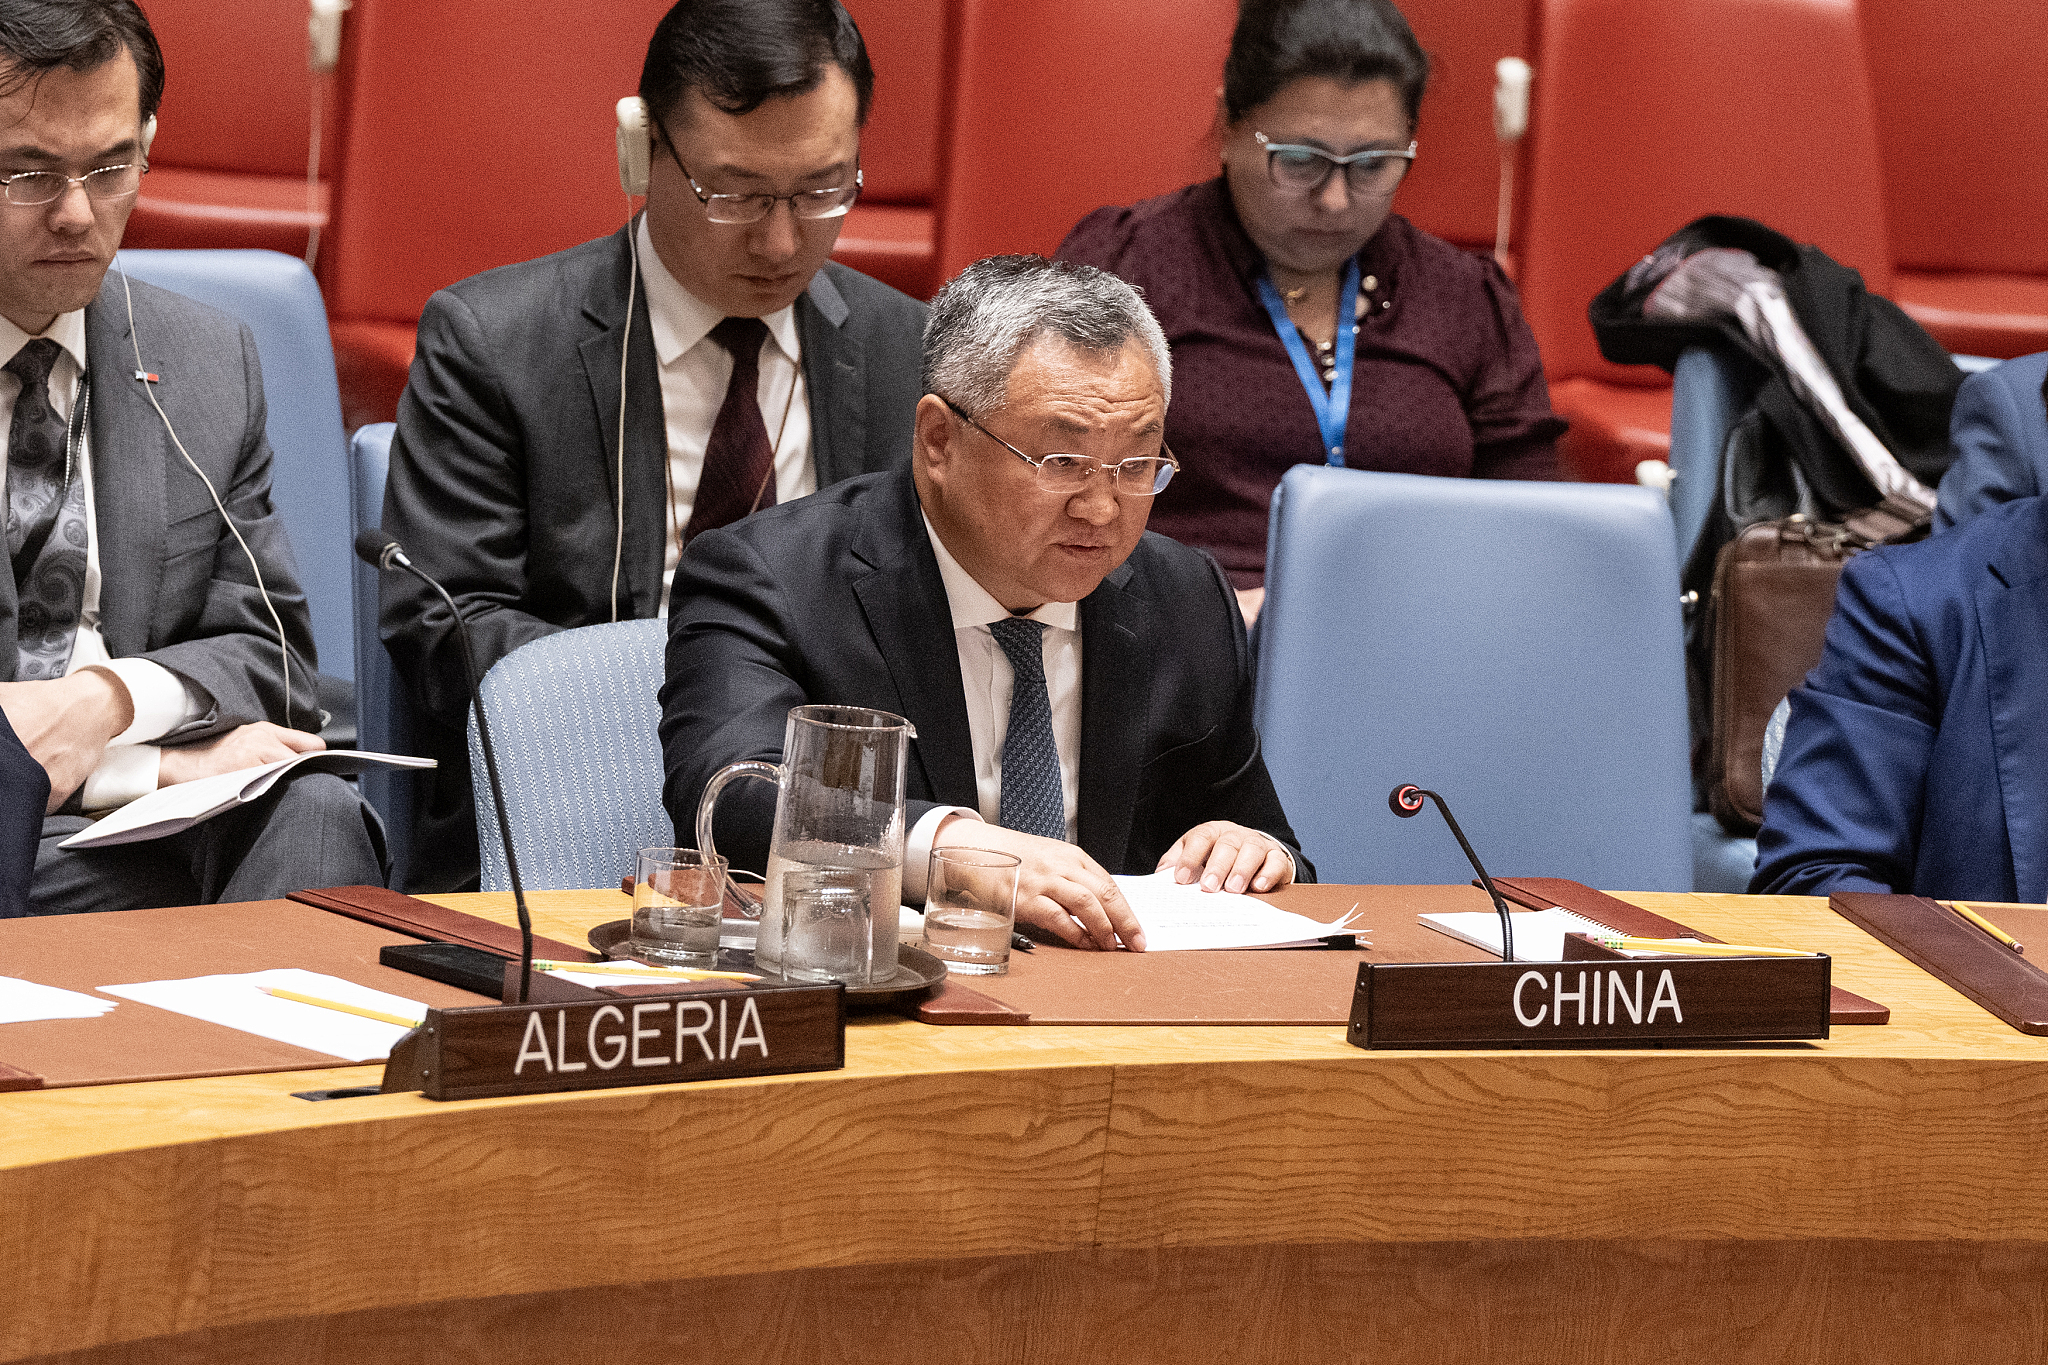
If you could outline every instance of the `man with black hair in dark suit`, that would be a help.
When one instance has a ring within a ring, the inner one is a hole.
[[[904,898],[919,903],[932,847],[966,845],[1012,852],[1023,860],[1017,919],[1078,946],[1143,948],[1142,931],[1111,875],[1167,869],[1210,890],[1267,891],[1309,875],[1263,762],[1252,718],[1252,667],[1232,587],[1210,556],[1144,530],[1154,496],[1176,467],[1162,439],[1171,370],[1164,336],[1133,288],[1102,270],[1029,257],[1001,257],[971,265],[935,299],[926,338],[912,470],[865,476],[694,540],[678,571],[662,700],[667,808],[679,831],[693,829],[698,798],[712,775],[730,761],[779,761],[788,709],[810,703],[869,707],[905,716],[917,729],[909,763]],[[717,846],[741,867],[764,867],[776,802],[766,783],[732,786],[718,805]]]
[[[399,410],[382,527],[443,583],[472,624],[481,671],[525,643],[560,629],[661,614],[682,547],[698,533],[855,475],[907,462],[924,305],[828,258],[859,185],[859,148],[874,79],[857,27],[836,0],[681,0],[654,31],[640,82],[646,144],[646,212],[619,233],[546,258],[487,272],[434,295],[422,316],[417,356]],[[470,689],[452,620],[437,596],[403,574],[383,576],[382,635],[427,715],[423,748],[441,761],[415,846],[413,887],[446,891],[475,883],[478,865],[464,730]]]

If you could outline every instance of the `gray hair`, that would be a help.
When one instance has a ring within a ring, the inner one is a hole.
[[[1171,397],[1171,362],[1165,336],[1135,287],[1096,267],[1026,255],[990,257],[968,266],[933,299],[924,333],[921,381],[925,392],[938,394],[974,416],[1003,406],[1014,365],[1027,347],[1044,335],[1057,336],[1086,351],[1119,351],[1130,339],[1139,341],[1151,357],[1165,400]]]

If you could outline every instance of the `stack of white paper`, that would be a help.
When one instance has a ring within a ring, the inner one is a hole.
[[[1540,911],[1511,911],[1515,956],[1518,961],[1553,962],[1563,961],[1564,938],[1567,933],[1610,934],[1614,931],[1562,907],[1553,907]],[[1499,956],[1502,951],[1502,933],[1499,915],[1496,911],[1423,914],[1419,920],[1435,929]]]
[[[321,1053],[355,1061],[381,1060],[408,1028],[267,994],[259,987],[273,986],[312,996],[413,1018],[424,1017],[426,1005],[324,974],[298,969],[274,969],[266,971],[97,987],[103,992]]]
[[[62,1019],[96,1018],[117,1007],[118,1002],[11,977],[0,977],[0,1024]]]
[[[1115,879],[1142,926],[1147,951],[1163,951],[1310,946],[1327,937],[1345,933],[1356,917],[1356,907],[1336,922],[1324,923],[1280,909],[1248,895],[1203,891],[1198,883],[1182,885],[1170,870],[1143,876],[1118,875]]]

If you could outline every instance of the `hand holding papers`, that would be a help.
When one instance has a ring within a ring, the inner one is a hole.
[[[1178,884],[1171,870],[1143,876],[1119,875],[1115,879],[1126,900],[1141,922],[1147,952],[1187,950],[1310,946],[1327,937],[1342,934],[1356,921],[1356,909],[1330,924],[1289,912],[1250,896],[1227,892],[1205,892],[1197,885]]]
[[[150,840],[176,834],[239,805],[259,800],[288,772],[307,763],[338,774],[358,773],[377,767],[434,768],[433,759],[345,750],[323,750],[161,788],[137,799],[61,842],[62,849],[87,848]]]

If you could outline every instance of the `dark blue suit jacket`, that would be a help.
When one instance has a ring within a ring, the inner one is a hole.
[[[1854,557],[1843,573],[1821,663],[1793,693],[1784,747],[1766,799],[1753,892],[1818,894],[1834,890],[1891,891],[1981,900],[2039,902],[2048,896],[2048,498],[2034,497],[1994,506],[1953,531],[1914,545],[1879,548]]]
[[[2011,359],[1967,378],[1958,392],[1951,417],[1950,442],[1953,461],[1940,483],[1934,525],[1937,533],[1951,528],[1998,504],[2048,492],[2048,405],[2044,405],[2043,383],[2048,377],[2048,352]]]

